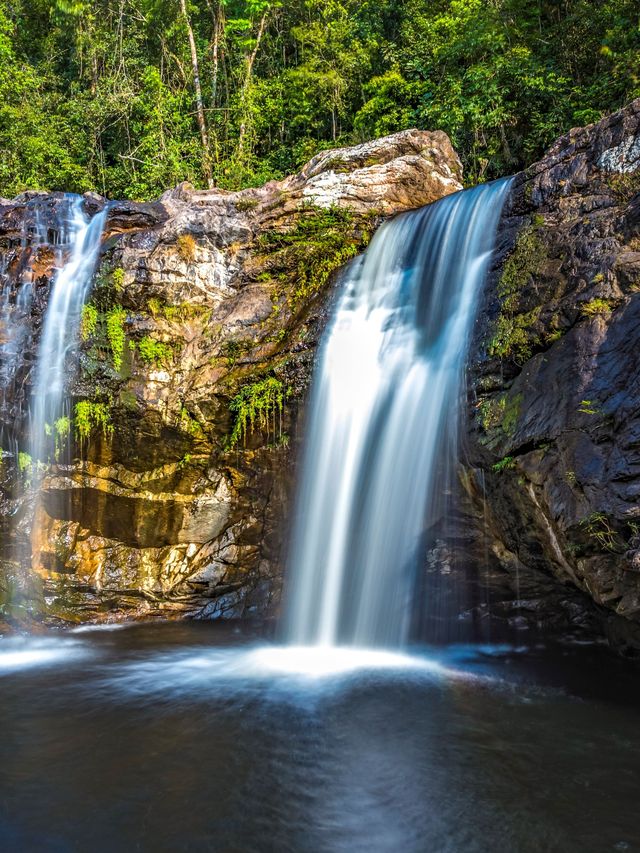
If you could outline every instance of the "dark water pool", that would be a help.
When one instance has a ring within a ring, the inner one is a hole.
[[[469,647],[421,651],[411,656],[319,655],[284,651],[212,626],[164,625],[0,641],[0,851],[21,851],[319,851],[421,851],[559,851],[640,851],[640,672],[594,647],[520,649]]]

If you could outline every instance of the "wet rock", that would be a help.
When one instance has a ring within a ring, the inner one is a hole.
[[[510,202],[503,218],[501,243],[476,330],[472,356],[466,442],[471,466],[484,472],[482,488],[464,476],[467,495],[477,508],[484,499],[489,531],[477,532],[477,541],[490,539],[489,549],[501,569],[512,574],[515,565],[583,591],[584,612],[595,602],[604,624],[608,610],[636,624],[640,621],[637,531],[640,524],[640,384],[640,354],[636,343],[640,317],[640,100],[589,128],[574,130],[556,142],[545,158],[514,179]]]
[[[226,618],[260,614],[276,605],[282,580],[282,546],[285,539],[296,441],[315,348],[325,321],[337,270],[362,251],[383,218],[419,206],[460,189],[461,165],[445,134],[413,130],[362,145],[319,154],[297,175],[244,192],[199,191],[184,182],[153,203],[109,202],[103,251],[91,301],[92,319],[67,363],[72,404],[83,401],[108,411],[108,429],[95,428],[65,449],[43,480],[27,547],[32,553],[32,571],[43,590],[41,605],[47,617],[76,621],[150,616]],[[26,410],[33,359],[55,260],[45,238],[31,248],[24,227],[38,204],[38,217],[52,218],[63,201],[61,194],[26,194],[0,206],[0,252],[12,300],[23,275],[39,276],[39,295],[30,314],[22,370],[13,379],[0,419],[21,450],[26,444]],[[8,514],[16,505],[28,520],[26,482],[17,475],[15,459],[0,505]],[[99,195],[86,194],[83,205],[90,215],[108,204]],[[10,517],[2,518],[8,541],[21,539]]]

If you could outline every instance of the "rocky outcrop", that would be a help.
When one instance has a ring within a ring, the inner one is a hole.
[[[2,485],[5,553],[5,601],[14,619],[19,606],[44,613],[46,617],[75,621],[149,615],[211,617],[262,613],[278,597],[296,429],[335,271],[363,250],[376,227],[387,216],[428,203],[460,188],[461,166],[446,136],[440,132],[407,131],[375,142],[317,155],[298,175],[245,192],[197,191],[185,183],[152,204],[117,202],[109,206],[102,259],[76,351],[69,354],[68,373],[74,410],[71,441],[46,473],[37,496],[29,493],[29,467],[21,454],[34,348],[52,277],[55,237],[45,222],[40,241],[33,242],[25,225],[35,204],[33,193],[0,205],[0,250],[9,302],[16,299],[15,283],[27,273],[37,285],[20,374],[11,378],[2,410],[6,437]],[[38,196],[38,228],[53,213],[60,196]],[[20,566],[19,543],[30,535],[31,567],[26,574]],[[89,212],[103,208],[105,200],[89,194],[84,201]]]
[[[478,518],[482,512],[483,525],[477,526],[476,554],[490,552],[493,570],[521,583],[519,613],[545,620],[554,608],[575,623],[592,618],[595,612],[617,633],[621,624],[640,623],[640,351],[636,343],[640,327],[640,100],[591,127],[574,130],[557,141],[544,159],[514,179],[509,206],[503,218],[498,257],[478,324],[470,377],[471,389],[466,448],[468,466],[463,479]],[[588,610],[587,597],[596,603],[597,611]],[[582,599],[571,591],[577,589],[586,594]]]

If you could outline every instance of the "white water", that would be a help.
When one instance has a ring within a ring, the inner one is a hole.
[[[64,413],[66,372],[65,363],[70,349],[77,344],[81,319],[82,308],[86,301],[99,254],[101,238],[107,211],[106,207],[91,219],[84,214],[82,197],[73,197],[68,209],[68,220],[62,224],[63,242],[71,245],[69,257],[56,273],[43,322],[36,363],[30,431],[32,459],[45,463],[53,457],[55,423]]]
[[[415,572],[427,546],[426,532],[442,513],[455,459],[459,400],[463,390],[465,361],[479,294],[494,244],[496,228],[509,183],[502,181],[450,196],[420,211],[400,216],[380,228],[363,258],[352,267],[320,352],[311,400],[306,448],[289,561],[285,620],[287,641],[294,645],[396,646],[406,639],[410,611],[409,603]]]

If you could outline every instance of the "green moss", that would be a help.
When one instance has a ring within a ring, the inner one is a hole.
[[[220,354],[225,360],[228,367],[232,368],[241,356],[253,348],[253,342],[249,340],[240,340],[232,339],[224,342],[221,347]]]
[[[99,402],[87,400],[83,400],[76,403],[74,411],[74,429],[77,440],[81,443],[88,440],[94,429],[100,429],[105,437],[110,438],[113,434],[113,426],[111,422],[111,416],[108,404],[104,402]]]
[[[120,371],[122,364],[122,360],[125,344],[125,336],[124,325],[126,318],[126,313],[121,306],[115,306],[106,314],[106,327],[107,337],[111,351],[113,360],[113,365],[116,371]]]
[[[193,417],[184,405],[181,408],[178,423],[180,429],[190,435],[195,437],[203,434],[202,428],[198,420]]]
[[[130,411],[138,411],[138,401],[135,394],[128,388],[125,387],[120,390],[118,398],[120,404],[126,409]]]
[[[532,311],[520,314],[513,314],[507,311],[503,310],[497,320],[492,340],[489,347],[490,354],[501,358],[511,358],[518,364],[523,364],[531,357],[535,340],[531,336],[531,329],[538,320],[542,306],[538,306]]]
[[[544,339],[547,346],[551,345],[564,336],[564,332],[559,329],[554,329],[554,330],[546,334],[545,339]]]
[[[194,319],[199,319],[205,322],[210,318],[211,313],[211,309],[205,306],[188,302],[184,302],[177,304],[168,305],[156,297],[152,297],[147,303],[148,308],[152,316],[156,319],[163,318],[170,322],[185,322]]]
[[[631,200],[640,190],[640,169],[634,172],[624,173],[611,173],[607,174],[606,181],[612,191],[613,196],[620,202],[625,203]]]
[[[115,291],[119,294],[123,291],[124,287],[124,283],[125,273],[123,268],[118,267],[113,270],[112,275],[112,283]]]
[[[524,229],[519,234],[512,252],[503,265],[503,270],[498,285],[498,295],[502,301],[501,312],[496,322],[492,339],[489,344],[489,353],[502,359],[511,358],[517,363],[522,364],[531,357],[535,340],[531,330],[537,321],[541,310],[540,306],[528,312],[523,313],[518,310],[520,294],[531,278],[540,271],[545,255],[545,247],[538,234],[537,223]]]
[[[81,318],[81,337],[83,341],[86,341],[95,334],[97,327],[99,314],[97,309],[94,305],[89,303],[83,306]]]
[[[149,336],[144,336],[138,344],[138,349],[141,357],[146,364],[157,366],[170,362],[173,353],[170,345],[156,340]]]
[[[608,315],[613,309],[612,303],[607,300],[599,298],[596,298],[581,305],[580,311],[582,316],[589,317],[600,315]]]
[[[256,428],[276,434],[276,417],[281,417],[284,405],[285,394],[284,387],[278,379],[272,376],[243,387],[230,403],[229,408],[233,418],[233,427],[227,443],[228,450],[232,448],[242,440],[245,445],[248,434]]]
[[[515,433],[520,415],[523,398],[522,394],[516,394],[506,400],[502,421],[502,428],[506,435],[511,436]]]
[[[160,316],[163,310],[163,304],[159,298],[153,297],[148,300],[147,304],[149,309],[149,310],[154,318]]]
[[[185,322],[194,319],[200,319],[206,322],[209,318],[211,314],[211,309],[201,305],[186,302],[176,305],[168,305],[164,307],[163,312],[164,318],[171,322]]]
[[[520,415],[523,399],[523,394],[516,394],[511,397],[506,394],[483,401],[479,408],[479,417],[482,428],[486,433],[498,429],[502,431],[507,437],[511,437],[515,432]]]
[[[323,289],[335,271],[364,250],[370,239],[372,230],[367,228],[355,233],[353,213],[336,207],[325,209],[308,205],[308,214],[300,218],[292,229],[284,233],[275,231],[263,233],[258,240],[261,250],[269,255],[269,271],[274,279],[279,279],[284,272],[283,280],[293,279],[295,286],[289,298],[292,307],[308,299]]]
[[[334,156],[325,161],[324,166],[324,171],[333,171],[337,173],[349,173],[349,167],[342,158],[338,156]]]
[[[236,209],[241,212],[249,211],[255,209],[259,203],[259,199],[252,197],[243,197],[237,199],[235,203]]]
[[[184,467],[188,466],[192,463],[193,459],[193,455],[188,453],[179,460],[177,466],[178,470],[182,470]]]

